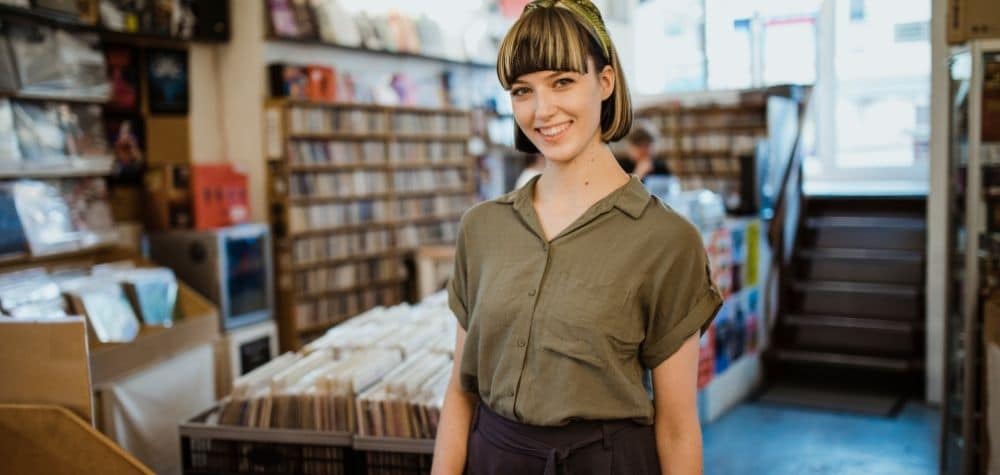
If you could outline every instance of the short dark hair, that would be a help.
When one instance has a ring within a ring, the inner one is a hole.
[[[628,143],[634,146],[644,146],[652,144],[654,140],[654,136],[650,132],[645,126],[635,125],[632,128],[627,138]]]

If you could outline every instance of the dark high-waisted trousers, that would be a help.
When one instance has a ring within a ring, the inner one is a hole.
[[[660,471],[653,426],[644,426],[629,420],[601,421],[581,421],[558,427],[544,427],[528,425],[507,419],[490,410],[484,403],[478,403],[469,432],[466,475],[498,475],[502,474],[537,475],[659,475]]]

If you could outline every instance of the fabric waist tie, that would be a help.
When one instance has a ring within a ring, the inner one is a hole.
[[[499,448],[517,454],[546,460],[543,475],[559,475],[559,469],[574,452],[597,443],[602,443],[604,449],[610,449],[614,435],[621,431],[639,426],[630,420],[572,422],[566,426],[552,427],[531,426],[507,419],[497,414],[480,402],[477,407],[473,420],[473,430],[478,432],[487,441]]]

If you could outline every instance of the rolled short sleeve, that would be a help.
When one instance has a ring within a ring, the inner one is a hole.
[[[686,340],[700,330],[701,335],[707,330],[722,304],[722,297],[711,279],[707,256],[699,235],[692,227],[674,253],[666,258],[657,275],[651,279],[649,316],[645,338],[640,351],[640,357],[644,367],[653,369],[678,350]]]
[[[453,273],[447,285],[448,299],[448,303],[450,308],[455,315],[459,324],[463,330],[468,330],[467,283],[466,250],[464,226],[464,218],[459,226],[458,235],[456,241],[456,248]]]

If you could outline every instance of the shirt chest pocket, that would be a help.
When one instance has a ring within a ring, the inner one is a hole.
[[[574,359],[591,366],[606,367],[611,360],[628,360],[636,357],[645,332],[642,315],[633,309],[633,290],[623,283],[603,280],[596,275],[576,275],[565,272],[554,276],[544,308],[544,329],[541,345],[543,349]]]

